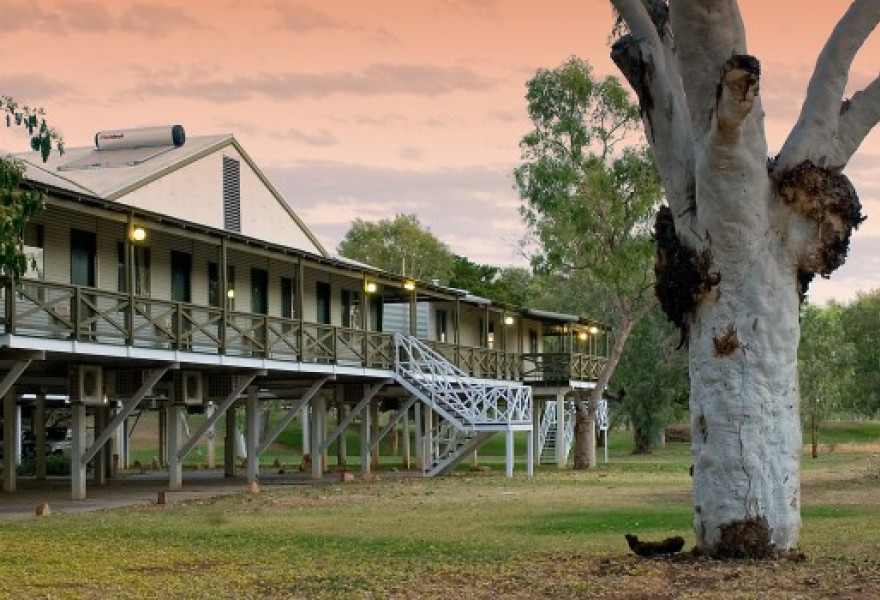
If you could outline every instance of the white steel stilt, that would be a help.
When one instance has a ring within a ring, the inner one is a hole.
[[[226,409],[225,418],[224,457],[224,476],[230,478],[235,476],[235,439],[237,434],[236,419],[236,406],[233,404]]]
[[[527,440],[527,458],[526,462],[527,466],[527,477],[530,478],[534,477],[535,457],[535,437],[530,431]]]
[[[411,467],[410,429],[410,425],[409,418],[410,418],[409,409],[406,409],[402,422],[402,453],[403,459],[402,464],[403,468],[408,469]]]
[[[414,406],[414,419],[413,417],[414,431],[415,459],[417,469],[424,471],[427,463],[425,459],[423,435],[422,404],[417,402]]]
[[[312,450],[311,457],[312,460],[311,471],[312,478],[318,480],[322,479],[324,472],[323,456],[324,454],[321,450],[324,427],[324,418],[326,411],[326,403],[323,395],[320,395],[312,400],[312,412],[310,424],[311,433],[310,446]]]
[[[206,445],[206,455],[207,467],[210,469],[214,469],[216,465],[216,430],[215,425],[212,424],[209,428],[206,435],[207,440]],[[215,412],[215,406],[213,401],[209,401],[207,404],[205,409],[206,419],[211,420]]]

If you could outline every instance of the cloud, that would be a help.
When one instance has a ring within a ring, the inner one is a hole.
[[[111,10],[108,5],[88,1],[59,3],[55,6],[40,3],[0,1],[0,12],[4,17],[0,22],[0,32],[12,33],[22,31],[30,32],[42,30],[51,35],[67,35],[86,32],[112,32],[131,33],[151,37],[161,37],[177,31],[199,28],[200,24],[178,7],[158,5],[154,3],[140,2],[125,4],[118,10]]]
[[[398,151],[398,156],[405,161],[415,162],[423,160],[426,156],[426,151],[422,148],[411,146],[403,146]]]
[[[77,92],[66,84],[38,73],[17,74],[13,73],[10,74],[0,74],[0,90],[3,90],[3,94],[15,97],[20,103],[31,105],[38,103],[45,103],[49,100],[61,97],[68,94],[73,94]]]
[[[300,3],[291,3],[279,1],[274,3],[273,8],[276,13],[275,28],[299,34],[323,33],[336,30],[360,33],[367,37],[383,43],[398,42],[398,37],[385,28],[368,27],[347,19],[340,18],[331,14]]]
[[[431,65],[379,63],[368,65],[357,71],[336,71],[320,73],[289,72],[283,73],[260,73],[252,75],[241,75],[226,79],[207,77],[199,79],[184,78],[179,71],[176,80],[172,78],[157,79],[153,70],[141,69],[141,83],[129,90],[129,94],[137,96],[147,95],[171,97],[180,97],[228,102],[248,100],[258,95],[280,101],[302,98],[320,99],[341,95],[365,96],[394,94],[435,97],[452,93],[482,91],[492,88],[496,83],[495,79],[465,67],[443,67]]]
[[[391,218],[400,213],[415,213],[421,222],[458,254],[464,255],[475,261],[498,265],[523,264],[524,260],[515,253],[515,242],[526,233],[517,213],[519,202],[511,185],[510,167],[503,165],[467,168],[426,170],[405,170],[327,162],[304,162],[289,168],[268,168],[266,173],[297,213],[329,248],[335,248],[349,228],[353,219],[375,220]]]
[[[499,0],[438,0],[439,9],[444,12],[451,12],[471,14],[487,19],[497,19],[502,13],[500,9],[501,5]]]
[[[299,141],[311,146],[318,147],[328,147],[340,145],[339,139],[330,131],[326,129],[320,129],[317,133],[311,134],[292,128],[282,132],[276,132],[270,131],[266,134],[273,139]]]

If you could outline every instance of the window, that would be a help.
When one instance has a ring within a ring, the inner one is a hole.
[[[294,291],[293,278],[281,277],[281,316],[284,318],[294,318],[295,293]]]
[[[488,324],[487,341],[487,348],[494,349],[495,345],[495,341],[494,322],[490,321]]]
[[[251,313],[256,314],[264,315],[268,314],[268,274],[265,269],[251,268]]]
[[[223,194],[224,228],[231,231],[241,232],[241,208],[240,203],[241,197],[240,174],[240,163],[238,160],[223,156]]]
[[[350,290],[343,289],[341,293],[342,295],[342,326],[352,328],[361,328],[361,321],[360,298],[359,294]]]
[[[134,284],[133,293],[136,295],[149,296],[151,287],[150,265],[151,259],[149,248],[141,246],[132,246],[134,262]],[[129,287],[127,282],[125,252],[126,244],[120,241],[117,245],[118,251],[118,291],[123,292],[127,292]]]
[[[330,284],[325,282],[316,282],[316,319],[319,324],[331,324],[331,301]]]
[[[23,240],[23,252],[26,259],[25,271],[22,276],[27,279],[36,279],[40,280],[44,279],[45,272],[44,251],[44,229],[42,224],[27,223],[25,226]]]
[[[436,310],[436,340],[444,344],[447,340],[447,312],[444,310]]]

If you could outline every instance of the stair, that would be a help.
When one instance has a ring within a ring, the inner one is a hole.
[[[541,464],[556,464],[556,449],[558,437],[557,401],[546,401],[541,423],[541,428],[539,432],[539,455]],[[573,441],[574,423],[574,408],[572,407],[567,410],[563,439],[566,461],[570,453]]]
[[[430,476],[446,474],[462,459],[477,448],[496,432],[514,430],[531,431],[532,407],[531,388],[518,383],[500,383],[472,378],[415,337],[397,333],[395,337],[396,353],[396,381],[434,411],[440,417],[430,436],[432,443],[427,456],[424,474]]]

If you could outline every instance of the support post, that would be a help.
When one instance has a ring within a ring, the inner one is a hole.
[[[402,450],[403,460],[402,464],[403,468],[408,469],[411,467],[410,427],[410,423],[409,418],[410,418],[409,407],[404,412],[402,424]]]
[[[158,443],[158,457],[159,465],[164,467],[167,463],[167,434],[168,426],[167,419],[168,403],[164,402],[159,406],[158,413],[158,434],[159,438]]]
[[[347,440],[346,431],[343,429],[337,439],[337,465],[344,468],[347,464]],[[344,386],[336,386],[336,401],[337,427],[344,423],[346,407],[344,400]]]
[[[506,437],[506,452],[505,467],[506,477],[510,478],[513,476],[514,462],[514,432],[510,427],[505,431]]]
[[[182,434],[182,405],[178,404],[178,400],[175,396],[174,386],[169,386],[169,397],[166,406],[167,422],[167,436],[168,450],[167,454],[169,477],[169,489],[172,491],[178,491],[182,489],[182,464],[183,458],[179,456]]]
[[[535,456],[535,438],[531,431],[527,438],[527,478],[534,478]]]
[[[248,390],[246,405],[246,417],[247,471],[247,482],[249,485],[258,481],[259,467],[259,455],[257,451],[257,447],[259,443],[259,420],[260,414],[258,394],[258,388],[252,385]]]
[[[378,440],[379,426],[379,403],[374,400],[371,401],[369,406],[370,410],[370,441],[374,440]],[[371,442],[370,463],[371,469],[379,469],[379,458],[380,450],[377,443],[375,446]]]
[[[415,458],[417,468],[424,473],[426,465],[424,449],[423,432],[422,406],[421,402],[416,402],[414,409],[414,420],[413,418],[414,430]]]
[[[47,449],[46,426],[46,394],[41,392],[37,394],[35,408],[32,415],[31,424],[32,430],[35,435],[35,458],[36,480],[45,480],[47,477]]]
[[[225,416],[224,458],[224,477],[231,478],[235,476],[235,448],[236,426],[236,408],[233,403],[226,409]]]
[[[370,423],[371,419],[371,412],[369,404],[365,404],[360,412],[360,451],[361,475],[365,477],[371,473],[371,467],[370,434],[372,428]]]
[[[322,449],[322,435],[324,431],[324,417],[326,410],[326,403],[323,395],[319,395],[311,401],[312,413],[310,423],[310,446],[313,451],[311,456],[312,460],[311,473],[313,479],[318,480],[323,479],[324,469],[324,453]]]
[[[108,465],[106,460],[107,455],[102,446],[99,446],[92,457],[93,462],[92,473],[93,482],[97,486],[102,487],[106,485],[107,481],[106,477]],[[106,429],[108,419],[107,418],[106,405],[93,407],[93,429],[95,438]],[[89,457],[86,457],[87,462]],[[93,443],[93,446],[97,445]]]
[[[71,450],[71,499],[76,500],[86,500],[86,479],[87,461],[82,460],[87,446],[86,431],[86,406],[81,402],[72,402],[71,407],[71,427],[72,431]]]
[[[16,491],[16,470],[15,441],[20,435],[16,428],[17,423],[16,414],[16,394],[13,388],[9,387],[6,391],[3,397],[3,468],[4,466],[3,489],[4,492],[11,493]]]
[[[540,435],[543,412],[545,408],[545,403],[543,399],[534,398],[533,402],[532,423],[532,430],[529,437],[529,442],[532,448],[532,455],[530,463],[532,470],[540,464]]]
[[[213,401],[209,401],[206,406],[206,419],[212,422],[206,434],[207,439],[206,448],[206,453],[207,469],[214,469],[216,466],[216,428],[214,422],[215,406]]]
[[[568,456],[567,458],[565,439],[566,425],[565,392],[558,391],[556,397],[556,424],[555,447],[556,462],[559,469],[566,469]]]

